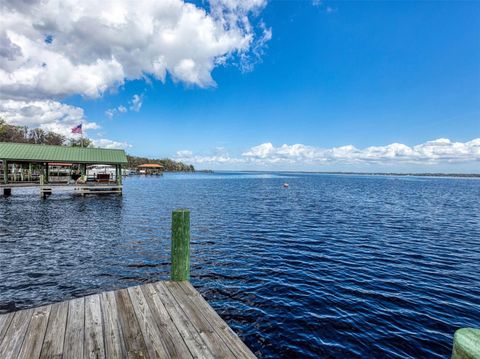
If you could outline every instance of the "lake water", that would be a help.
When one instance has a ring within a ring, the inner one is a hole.
[[[370,357],[393,358],[446,357],[450,356],[453,332],[459,327],[480,326],[480,180],[470,179],[250,173],[217,173],[213,174],[167,174],[162,177],[132,177],[124,180],[124,197],[75,197],[67,193],[56,193],[47,200],[40,200],[37,190],[14,190],[12,198],[0,198],[0,311],[6,312],[89,294],[168,278],[170,258],[170,218],[172,209],[182,207],[191,208],[192,242],[192,282],[212,305],[257,355],[264,357]],[[285,181],[291,185],[287,190],[282,187]]]

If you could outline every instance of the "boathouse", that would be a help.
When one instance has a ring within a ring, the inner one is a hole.
[[[72,185],[82,194],[98,191],[105,191],[101,193],[121,192],[122,181],[121,166],[127,164],[127,158],[124,150],[114,149],[92,148],[74,147],[0,142],[0,162],[2,177],[1,185],[4,189],[4,195],[9,195],[14,187],[40,186],[41,192],[51,192],[51,187],[55,185]],[[87,165],[109,165],[115,167],[115,177],[106,183],[96,183],[95,179],[88,179],[87,174]],[[60,174],[61,180],[49,178]]]
[[[164,167],[162,165],[158,164],[142,164],[144,165],[140,165],[137,167],[137,171],[139,174],[152,175],[156,175],[163,174]]]

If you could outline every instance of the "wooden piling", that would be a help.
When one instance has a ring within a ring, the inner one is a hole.
[[[7,184],[8,182],[8,164],[7,160],[3,160],[3,178],[4,184]]]
[[[172,212],[172,233],[171,256],[171,281],[186,281],[190,279],[190,211],[187,209],[177,209]]]
[[[452,354],[451,359],[475,359],[480,358],[480,329],[468,328],[461,328],[456,331],[454,335],[454,340]]]

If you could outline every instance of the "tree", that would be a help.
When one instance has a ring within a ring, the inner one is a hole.
[[[68,141],[68,145],[71,147],[93,147],[92,141],[90,139],[86,138],[80,139],[70,138]]]

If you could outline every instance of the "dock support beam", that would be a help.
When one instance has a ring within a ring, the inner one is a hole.
[[[480,329],[468,328],[463,328],[456,331],[454,337],[453,349],[451,359],[472,359],[480,357]]]
[[[177,209],[172,212],[172,233],[171,256],[171,281],[186,281],[190,279],[190,211],[187,209]]]
[[[8,164],[7,160],[3,160],[3,178],[4,184],[7,184],[8,182]]]
[[[12,189],[10,188],[4,188],[3,191],[3,196],[6,197],[10,196],[12,191]]]
[[[122,184],[122,174],[121,165],[117,165],[115,166],[116,170],[116,179],[117,185],[121,186]]]

